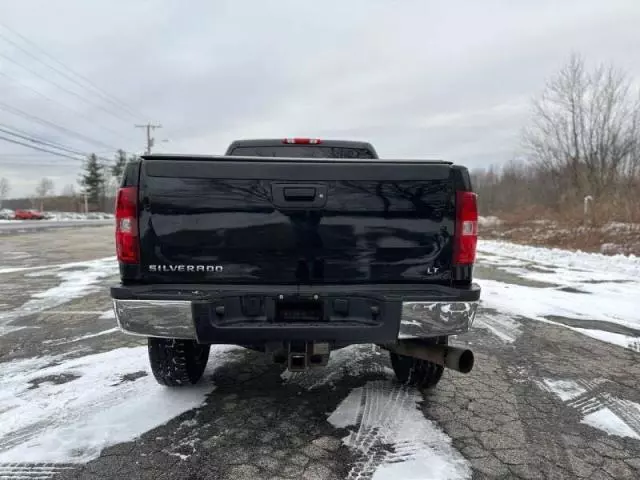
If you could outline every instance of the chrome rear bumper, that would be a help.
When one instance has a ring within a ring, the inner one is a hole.
[[[192,301],[151,300],[123,300],[113,299],[115,315],[118,326],[124,333],[149,337],[184,339],[196,339],[195,327],[192,315]]]
[[[114,299],[114,310],[119,328],[125,333],[139,336],[184,339],[196,339],[196,331],[191,301],[161,300],[144,299],[146,300]],[[402,313],[397,338],[421,338],[459,334],[468,331],[474,321],[479,301],[408,301],[402,303]]]
[[[434,302],[416,301],[409,302],[403,302],[402,315],[398,338],[402,339],[409,338],[423,338],[437,336],[446,336],[464,333],[473,325],[479,301]]]

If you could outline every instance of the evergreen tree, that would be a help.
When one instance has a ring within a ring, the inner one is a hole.
[[[87,159],[84,166],[84,172],[81,177],[79,182],[87,196],[89,203],[95,206],[99,206],[103,196],[105,184],[105,176],[103,167],[99,162],[97,157],[95,154],[91,154]]]
[[[126,152],[121,149],[117,151],[115,158],[115,163],[111,167],[111,175],[119,182],[120,179],[124,171],[125,163],[126,165],[127,159]]]

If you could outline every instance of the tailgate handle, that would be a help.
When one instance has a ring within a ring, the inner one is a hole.
[[[325,206],[327,199],[327,185],[315,183],[305,183],[301,184],[289,183],[272,183],[272,199],[273,203],[276,207],[292,209],[319,209]]]
[[[285,200],[290,201],[311,201],[315,198],[316,194],[316,189],[312,187],[285,187],[283,192]]]

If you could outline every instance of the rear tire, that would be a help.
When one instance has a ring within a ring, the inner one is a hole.
[[[158,383],[171,387],[190,385],[196,384],[203,375],[209,357],[210,345],[202,345],[192,340],[165,339],[159,338],[148,338],[148,349],[151,368],[154,376]]]
[[[430,388],[435,386],[440,381],[445,367],[432,362],[390,352],[390,358],[393,370],[397,379],[404,384],[414,386],[418,388]],[[423,341],[435,344],[440,344],[444,345],[448,344],[448,337],[438,337],[431,339],[426,339]]]

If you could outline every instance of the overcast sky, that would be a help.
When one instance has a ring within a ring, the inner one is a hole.
[[[581,52],[589,62],[612,62],[640,79],[640,0],[429,1],[425,0],[274,1],[146,0],[0,0],[0,129],[10,127],[81,152],[94,151],[111,158],[115,147],[138,153],[144,148],[143,131],[133,126],[148,120],[162,123],[156,151],[219,153],[235,138],[304,136],[372,141],[382,157],[441,157],[474,167],[507,161],[518,153],[518,134],[527,121],[530,98],[542,90],[545,80],[562,66],[571,52]],[[52,156],[0,140],[0,176],[10,179],[13,197],[31,194],[42,176],[52,177],[58,190],[77,181],[81,162]],[[16,35],[15,31],[122,103],[80,87],[81,80]],[[9,112],[7,106],[64,128],[60,130]],[[38,63],[32,56],[49,61],[59,72]]]

